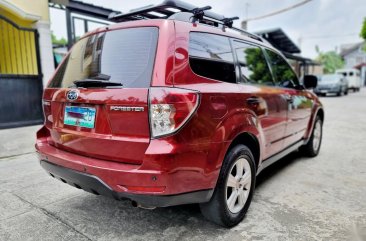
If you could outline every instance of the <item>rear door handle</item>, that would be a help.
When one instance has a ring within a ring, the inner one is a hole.
[[[251,97],[247,99],[246,102],[251,105],[259,104],[261,101],[258,97]]]

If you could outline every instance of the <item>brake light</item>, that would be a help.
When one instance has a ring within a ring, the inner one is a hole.
[[[175,88],[151,88],[149,93],[150,103],[150,122],[153,139],[154,138],[171,134],[177,131],[186,123],[196,110],[198,106],[199,102],[199,94],[197,91]]]

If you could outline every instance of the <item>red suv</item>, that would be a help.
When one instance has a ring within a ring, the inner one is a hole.
[[[293,151],[299,149],[308,156],[316,156],[320,150],[324,114],[322,106],[317,97],[305,88],[316,87],[316,77],[305,75],[303,86],[281,53],[257,36],[232,27],[233,18],[229,18],[207,11],[209,7],[199,8],[177,1],[165,1],[163,4],[112,17],[118,24],[96,30],[81,38],[73,47],[53,76],[44,92],[43,101],[45,120],[44,126],[38,131],[36,146],[41,166],[53,177],[73,186],[95,194],[109,196],[118,200],[130,199],[133,205],[144,208],[150,208],[193,203],[199,203],[204,216],[215,223],[228,227],[235,225],[242,220],[250,204],[255,186],[256,177],[264,168]]]

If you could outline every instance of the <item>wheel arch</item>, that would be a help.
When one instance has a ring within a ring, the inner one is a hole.
[[[260,162],[260,155],[261,157],[260,146],[259,141],[254,134],[247,132],[242,132],[235,137],[230,144],[226,152],[226,153],[230,151],[230,149],[239,144],[243,144],[247,146],[252,152],[253,156],[254,156],[256,169],[257,169]]]
[[[305,141],[305,145],[308,142],[311,136],[315,123],[317,117],[319,116],[323,124],[325,116],[324,109],[321,107],[319,107],[314,113],[311,118],[309,122],[308,130],[305,135],[304,137]]]
[[[323,108],[319,108],[319,110],[318,110],[316,115],[315,116],[315,117],[318,116],[321,118],[322,122],[324,122],[324,112]]]

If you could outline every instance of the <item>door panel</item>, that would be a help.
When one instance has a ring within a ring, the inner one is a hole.
[[[294,143],[298,141],[303,137],[305,133],[311,116],[311,112],[313,104],[313,101],[307,92],[302,90],[289,89],[285,92],[291,96],[292,100],[289,104],[288,115],[288,120],[286,128],[286,137],[284,145],[287,147]]]
[[[242,99],[246,108],[251,109],[256,115],[258,119],[258,128],[261,132],[265,147],[263,159],[266,159],[282,150],[284,143],[283,138],[285,134],[285,130],[287,119],[287,101],[281,96],[285,93],[281,89],[265,86],[258,86],[243,84],[239,85],[242,95]],[[258,101],[251,101],[256,100]]]
[[[276,86],[284,91],[283,99],[286,99],[288,112],[287,122],[285,134],[284,147],[287,147],[296,142],[300,140],[304,135],[310,119],[312,106],[313,104],[310,94],[303,90],[302,90],[298,79],[291,67],[288,63],[281,55],[270,50],[266,49],[265,51],[271,67],[275,82]]]
[[[246,107],[254,112],[258,119],[258,127],[262,135],[265,147],[263,154],[263,158],[265,159],[277,153],[283,149],[285,130],[287,119],[287,102],[283,97],[285,93],[282,88],[275,88],[273,78],[266,60],[263,50],[259,47],[243,42],[233,41],[233,45],[237,60],[241,85],[239,85],[243,95],[242,99]]]

